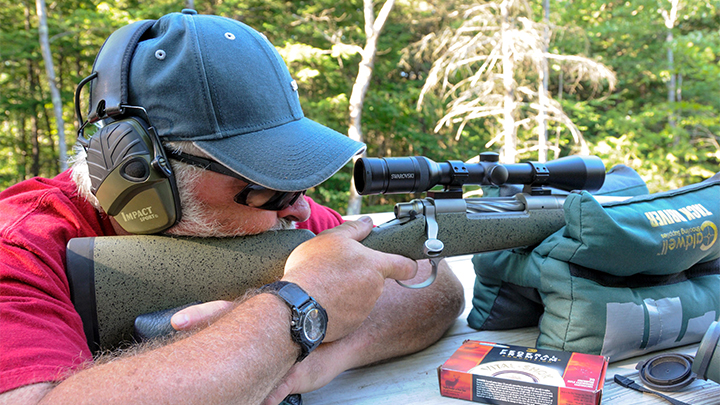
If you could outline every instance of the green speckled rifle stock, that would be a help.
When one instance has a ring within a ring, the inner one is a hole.
[[[132,342],[134,319],[140,315],[176,307],[192,302],[222,299],[231,300],[242,296],[246,290],[259,287],[282,277],[285,261],[295,247],[314,236],[312,232],[301,230],[270,231],[256,236],[229,238],[184,238],[146,235],[81,238],[72,239],[67,246],[67,268],[72,300],[81,317],[90,348],[94,351],[114,348],[123,342]],[[447,257],[506,249],[537,244],[564,225],[563,208],[557,208],[507,213],[437,213],[438,237],[446,246],[441,256]],[[406,221],[394,220],[376,227],[362,243],[376,250],[403,255],[413,259],[424,259],[423,244],[427,240],[425,218],[419,215]]]

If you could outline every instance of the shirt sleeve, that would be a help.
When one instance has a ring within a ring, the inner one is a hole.
[[[317,234],[323,231],[334,227],[344,222],[342,216],[338,213],[330,208],[316,203],[312,198],[305,196],[305,198],[309,203],[311,210],[311,216],[307,221],[295,224],[298,229],[307,229]]]
[[[40,382],[59,381],[92,359],[82,327],[82,322],[75,311],[69,296],[69,288],[63,271],[59,274],[53,265],[49,265],[40,257],[23,248],[14,246],[4,241],[0,245],[0,280],[0,393],[19,387]]]
[[[43,179],[24,182],[5,190],[0,196],[0,393],[35,383],[60,381],[92,360],[80,317],[72,304],[67,276],[65,270],[65,250],[68,239],[80,236],[95,236],[106,231],[108,226],[91,206],[71,193],[74,188],[64,189],[49,183],[54,180]]]

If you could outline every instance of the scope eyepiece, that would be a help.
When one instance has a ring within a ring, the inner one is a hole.
[[[439,180],[439,168],[437,163],[423,156],[415,156],[413,157],[387,158],[361,158],[357,160],[354,169],[355,186],[359,194],[363,195],[372,194],[399,193],[408,193],[427,190],[433,187]]]
[[[605,168],[601,159],[595,156],[570,156],[543,163],[536,162],[512,164],[499,164],[496,159],[489,159],[484,155],[479,163],[465,163],[458,161],[436,162],[422,156],[391,158],[362,158],[357,160],[354,169],[354,178],[357,191],[360,195],[424,192],[437,185],[443,185],[446,189],[466,185],[485,185],[524,184],[534,186],[548,186],[568,191],[581,190],[596,191],[603,186],[605,175]]]

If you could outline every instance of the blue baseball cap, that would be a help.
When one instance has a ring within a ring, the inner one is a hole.
[[[133,55],[128,74],[128,104],[145,107],[152,124],[163,141],[192,141],[211,157],[249,180],[271,189],[286,191],[300,191],[316,186],[326,180],[339,170],[355,155],[365,150],[365,145],[305,117],[300,106],[297,83],[293,80],[282,58],[265,36],[241,22],[224,17],[198,14],[193,10],[186,9],[179,13],[168,14],[157,20],[141,37]]]

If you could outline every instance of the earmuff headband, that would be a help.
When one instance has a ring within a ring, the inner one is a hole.
[[[127,104],[128,94],[128,77],[133,53],[141,37],[153,24],[155,20],[143,20],[123,27],[114,32],[104,43],[94,63],[93,71],[97,73],[97,80],[91,83],[90,102],[90,109],[88,117],[88,122],[94,122],[107,116],[111,117],[123,113],[123,107]],[[121,52],[107,52],[106,49],[115,50],[124,50]]]

